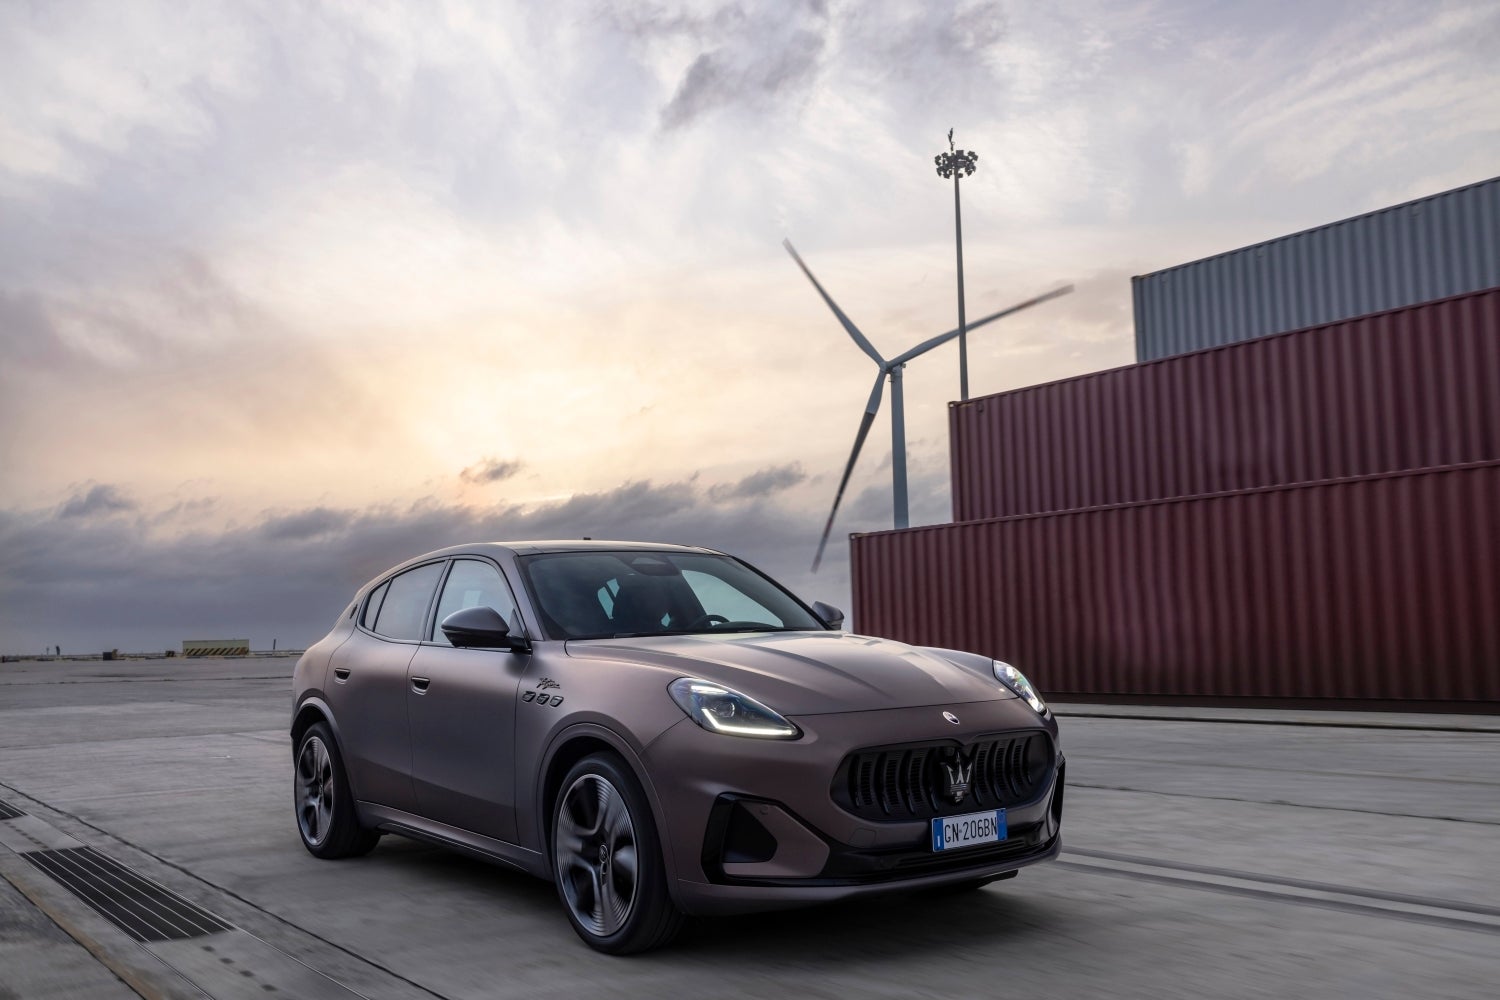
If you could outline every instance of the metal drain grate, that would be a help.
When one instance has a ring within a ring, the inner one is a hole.
[[[21,856],[69,890],[103,916],[140,942],[155,942],[179,940],[230,930],[230,926],[179,895],[141,876],[91,847],[26,852]]]
[[[19,818],[26,815],[23,811],[18,809],[7,802],[0,800],[0,820],[7,820]]]

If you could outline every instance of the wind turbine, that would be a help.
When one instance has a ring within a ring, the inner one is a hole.
[[[880,407],[886,380],[891,382],[892,456],[894,519],[896,528],[905,528],[909,525],[902,371],[906,363],[959,336],[964,328],[954,329],[924,341],[907,351],[889,360],[884,358],[827,293],[787,239],[783,245],[858,347],[878,365],[878,372],[856,435],[853,448],[842,475],[812,566],[814,573],[819,568],[838,508],[861,450]],[[970,330],[1072,292],[1071,283],[966,324],[966,329]]]

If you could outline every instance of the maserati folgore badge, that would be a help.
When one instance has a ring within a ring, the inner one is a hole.
[[[974,764],[972,758],[966,760],[962,754],[958,754],[950,761],[941,761],[945,779],[944,795],[950,799],[955,805],[960,804],[969,792]]]

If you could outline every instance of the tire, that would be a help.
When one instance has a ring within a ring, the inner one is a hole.
[[[659,837],[644,793],[631,771],[615,755],[600,753],[586,757],[573,766],[561,782],[551,818],[554,883],[570,923],[587,945],[601,952],[618,955],[642,952],[667,944],[679,930],[684,918],[670,899]]]
[[[294,756],[294,814],[299,834],[306,849],[317,858],[327,859],[357,857],[368,853],[379,840],[380,833],[360,826],[340,752],[326,722],[316,722],[305,731],[298,742]]]

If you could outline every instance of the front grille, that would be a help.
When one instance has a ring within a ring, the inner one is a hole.
[[[999,808],[1017,805],[1035,799],[1053,764],[1053,744],[1044,732],[1035,731],[983,737],[966,745],[953,740],[864,749],[846,756],[835,778],[832,794],[838,804],[856,815],[873,820],[909,820],[953,813],[957,809]],[[944,764],[959,771],[969,768],[969,789],[957,803],[950,794],[950,776]]]

